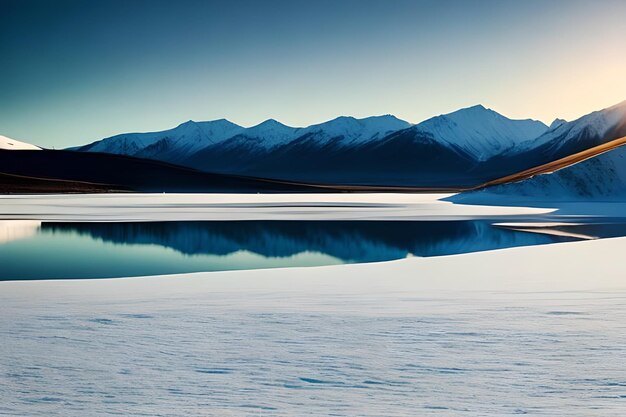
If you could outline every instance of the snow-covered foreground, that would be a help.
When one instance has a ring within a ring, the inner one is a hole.
[[[626,239],[619,238],[433,258],[411,258],[393,262],[311,268],[210,273],[151,278],[75,281],[0,282],[0,415],[57,416],[125,415],[202,416],[347,416],[484,415],[623,416],[626,410],[626,268],[622,261]]]
[[[0,219],[24,219],[78,221],[133,221],[202,220],[453,220],[546,214],[555,210],[548,208],[503,207],[472,205],[458,205],[438,200],[452,195],[450,194],[346,194],[102,194],[80,195],[0,195]]]

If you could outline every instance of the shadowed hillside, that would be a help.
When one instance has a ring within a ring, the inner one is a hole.
[[[218,174],[212,174],[160,162],[110,154],[44,150],[31,151],[25,150],[0,151],[0,173],[5,174],[0,181],[3,185],[3,192],[83,192],[123,190],[145,192],[307,192],[317,191],[315,187],[242,177]]]

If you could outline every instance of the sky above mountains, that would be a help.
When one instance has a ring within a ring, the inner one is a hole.
[[[227,119],[248,127],[271,117],[293,126],[304,126],[345,115],[360,117],[390,113],[414,123],[439,114],[480,103],[513,118],[536,118],[548,123],[556,117],[571,119],[626,99],[626,56],[622,50],[626,32],[626,3],[620,0],[586,1],[571,0],[487,1],[278,1],[178,1],[144,0],[70,1],[0,0],[0,134],[45,146],[58,148],[85,143],[122,132],[163,130],[187,120]]]

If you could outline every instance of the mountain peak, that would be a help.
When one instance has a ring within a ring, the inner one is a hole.
[[[245,137],[254,138],[257,140],[256,144],[266,148],[271,148],[280,144],[284,144],[291,140],[295,139],[295,135],[299,128],[290,127],[281,123],[274,119],[268,119],[259,124],[246,129],[242,133]]]
[[[196,122],[192,120],[188,120],[188,121],[181,123],[172,130],[181,131],[188,131],[197,127],[197,122]]]
[[[217,119],[208,121],[196,122],[190,121],[200,126],[207,127],[220,127],[224,129],[243,129],[243,127],[224,118]]]
[[[221,123],[226,124],[237,125],[237,124],[232,122],[229,120],[225,118],[219,118],[221,119],[216,119],[211,121],[211,122],[216,123]]]
[[[358,120],[358,119],[352,116],[348,116],[342,115],[324,123],[328,123],[338,121],[353,121]],[[324,124],[323,122],[322,124]]]
[[[510,119],[493,110],[487,108],[479,104],[474,106],[431,118],[415,126],[416,130],[431,134],[452,146],[461,148],[480,160],[485,160],[499,153],[505,152],[521,142],[538,137],[549,128],[542,122],[528,119],[524,120],[516,120]]]
[[[259,127],[266,128],[276,128],[274,127],[283,128],[292,128],[272,118],[270,118],[256,125],[251,127],[250,129],[261,128]]]
[[[175,129],[177,128],[184,127],[207,126],[220,126],[227,127],[240,128],[242,127],[224,118],[212,120],[206,121],[195,121],[191,119],[178,125]]]
[[[480,117],[506,117],[497,112],[480,104],[477,104],[472,106],[463,108],[453,111],[449,113],[439,115],[425,121],[426,122],[429,120],[440,118],[446,118],[469,117],[473,118]]]
[[[327,143],[331,140],[338,140],[337,144],[344,145],[352,145],[382,138],[390,133],[410,127],[412,125],[407,122],[390,115],[374,116],[358,119],[352,116],[340,116],[326,122],[309,126],[303,129],[301,133],[314,133],[316,136],[317,145]]]
[[[557,118],[549,125],[549,129],[554,129],[558,127],[567,122],[566,120],[558,118]]]
[[[394,115],[390,114],[385,114],[383,115],[378,115],[366,117],[359,120],[366,121],[379,121],[384,122],[395,123],[399,122],[403,124],[410,125],[410,123],[398,118]]]

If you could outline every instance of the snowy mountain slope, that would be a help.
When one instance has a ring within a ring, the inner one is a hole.
[[[253,127],[241,129],[237,134],[219,143],[209,145],[177,161],[183,165],[192,167],[210,172],[217,172],[241,174],[244,168],[254,160],[263,158],[276,149],[293,141],[302,129],[287,126],[273,119],[269,119]]]
[[[224,120],[209,122],[188,122],[168,131],[149,133],[121,134],[83,147],[79,150],[124,154],[178,163],[184,163],[212,171],[213,159],[220,158],[217,164],[228,165],[223,159],[227,153],[237,155],[237,164],[230,164],[235,170],[240,170],[242,161],[264,156],[270,150],[286,155],[290,153],[287,147],[323,148],[330,144],[347,147],[355,147],[381,140],[395,132],[406,129],[413,129],[415,138],[430,136],[453,150],[462,150],[478,160],[484,160],[495,154],[504,152],[523,140],[533,138],[544,132],[547,128],[543,123],[531,120],[512,120],[482,106],[475,106],[445,115],[438,116],[414,126],[391,115],[377,116],[360,119],[342,116],[326,122],[302,128],[290,127],[271,119],[250,128],[243,128]],[[199,166],[204,159],[206,166]]]
[[[250,149],[255,147],[259,150],[265,151],[282,147],[288,146],[295,141],[302,140],[310,141],[314,146],[323,146],[332,140],[340,141],[343,145],[348,146],[383,138],[388,134],[410,126],[410,124],[392,116],[376,116],[360,119],[344,116],[322,123],[302,128],[289,127],[275,120],[270,119],[258,125],[243,130],[236,135],[219,145],[220,147],[234,149],[238,147]],[[214,146],[210,145],[206,148]]]
[[[84,147],[79,150],[119,153],[174,163],[212,172],[312,182],[375,185],[401,185],[450,188],[472,186],[519,172],[581,151],[626,134],[626,102],[570,122],[556,119],[551,128],[540,122],[532,120],[512,120],[480,105],[467,108],[429,119],[415,126],[389,115],[360,119],[341,117],[304,128],[290,127],[271,119],[250,128],[243,128],[225,120],[209,122],[187,122],[169,131],[146,134],[119,135]]]
[[[491,180],[555,161],[622,137],[626,135],[626,101],[609,108],[591,113],[571,122],[559,121],[552,124],[555,126],[542,135],[534,139],[523,142],[504,153],[493,157],[476,166],[474,170],[483,172],[485,177]]]
[[[539,175],[523,181],[491,187],[475,192],[465,193],[452,197],[453,201],[471,204],[490,203],[507,201],[524,201],[528,200],[547,201],[590,199],[599,200],[613,200],[626,198],[626,145],[550,174]]]
[[[215,120],[216,121],[200,122],[189,121],[180,125],[172,132],[164,136],[157,141],[135,153],[134,156],[165,161],[175,163],[205,147],[221,143],[236,134],[244,130],[244,128],[225,119]]]
[[[540,136],[523,142],[516,147],[515,152],[519,153],[544,147],[556,154],[564,154],[600,144],[620,137],[626,123],[626,101],[625,101],[611,107],[591,113],[571,122],[567,122],[557,119],[549,130]]]
[[[465,174],[476,164],[472,157],[460,149],[454,149],[441,143],[430,134],[417,135],[409,129],[403,129],[378,140],[367,141],[350,146],[344,146],[341,139],[329,141],[321,146],[315,141],[304,136],[289,144],[261,157],[236,165],[246,175],[295,180],[309,182],[353,184],[366,185],[395,185],[437,187],[452,187],[474,182],[474,178]]]
[[[307,136],[309,140],[314,140],[318,146],[322,146],[333,140],[338,140],[342,146],[352,146],[380,139],[394,132],[410,127],[411,124],[392,115],[384,115],[382,116],[375,116],[359,119],[353,117],[341,116],[327,122],[310,126],[302,130],[300,137]]]
[[[340,117],[327,122],[303,128],[292,128],[271,120],[250,128],[218,145],[207,147],[181,161],[183,164],[207,171],[218,172],[245,173],[249,175],[272,175],[277,173],[286,178],[293,179],[297,178],[300,170],[310,163],[319,163],[332,157],[333,147],[339,146],[348,148],[380,139],[389,133],[410,126],[409,122],[402,121],[392,116],[377,116],[361,119],[346,117]],[[260,165],[271,168],[271,173]]]
[[[465,174],[479,162],[505,149],[509,149],[519,142],[544,132],[547,128],[543,123],[530,120],[511,120],[481,106],[477,106],[431,119],[413,126],[390,115],[358,119],[347,117],[340,117],[324,123],[299,130],[296,139],[283,145],[272,148],[254,149],[237,141],[238,148],[227,141],[220,147],[214,146],[206,148],[182,162],[187,165],[203,170],[304,181],[387,185],[394,184],[431,186],[441,180],[448,186],[471,184],[483,178],[479,172],[474,175]]]
[[[175,128],[166,131],[143,133],[134,133],[122,134],[100,140],[77,149],[83,151],[112,153],[132,156],[153,157],[163,154],[178,157],[192,153],[208,145],[219,143],[241,132],[244,128],[224,119],[214,121],[200,122],[189,121],[181,124]],[[155,159],[168,160],[160,157]]]
[[[5,136],[0,135],[0,149],[5,150],[41,150],[41,148],[37,146],[27,143],[15,140]]]
[[[539,121],[529,119],[523,120],[513,120],[481,105],[477,105],[447,114],[434,117],[416,125],[413,129],[431,134],[439,140],[451,146],[461,148],[481,161],[511,149],[520,143],[538,137],[548,129],[546,125]]]
[[[549,130],[554,129],[563,124],[563,123],[567,123],[567,121],[563,119],[557,118],[549,125]]]
[[[293,140],[298,136],[298,132],[301,131],[301,128],[287,126],[273,119],[269,119],[255,126],[246,129],[230,140],[236,139],[248,142],[266,149],[270,149],[277,146],[286,144]]]

